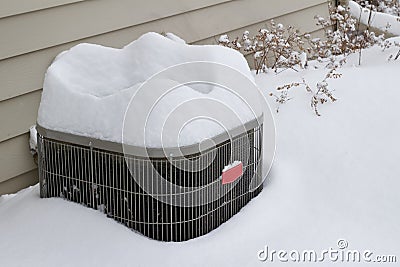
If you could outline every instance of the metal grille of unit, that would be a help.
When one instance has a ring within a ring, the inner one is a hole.
[[[130,156],[89,146],[84,146],[48,138],[38,133],[40,191],[41,197],[61,197],[101,211],[118,221],[150,238],[166,241],[183,241],[203,235],[216,228],[235,214],[262,190],[261,175],[262,125],[261,125],[220,144],[207,152],[184,156],[190,161],[184,161],[180,158],[155,158],[145,159],[140,157]],[[221,180],[223,167],[236,160],[243,161],[243,174],[236,183],[222,185]],[[173,184],[180,185],[187,189],[187,193],[183,194],[172,191],[157,179],[152,179],[155,175],[160,175]],[[185,171],[178,168],[179,164],[190,164],[190,162],[202,163],[209,162],[204,169],[194,172]],[[157,192],[167,192],[163,197],[179,197],[182,205],[178,206],[169,204],[157,198]],[[161,189],[151,196],[138,184],[146,183],[151,188]],[[196,201],[195,196],[207,204],[199,205],[191,205]],[[191,189],[200,190],[204,187],[208,187],[199,194],[191,194]],[[260,186],[249,191],[251,182]],[[134,179],[130,170],[137,175]]]

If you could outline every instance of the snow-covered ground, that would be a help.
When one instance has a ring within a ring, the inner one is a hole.
[[[133,232],[97,211],[60,199],[39,199],[38,186],[31,187],[11,196],[0,196],[0,266],[234,266],[354,266],[354,263],[332,262],[327,259],[321,263],[265,262],[258,261],[257,253],[267,245],[270,250],[314,250],[318,252],[331,248],[337,248],[337,239],[345,239],[352,250],[370,250],[375,255],[397,255],[397,263],[385,264],[389,266],[396,266],[400,260],[400,178],[400,127],[399,123],[400,105],[400,61],[387,62],[388,54],[398,52],[394,48],[382,53],[379,48],[373,48],[363,53],[363,66],[352,65],[358,61],[354,58],[338,71],[344,75],[340,79],[329,81],[329,86],[336,89],[334,93],[338,101],[320,106],[321,118],[315,115],[309,105],[311,96],[302,88],[292,88],[290,94],[292,99],[280,107],[280,112],[275,115],[277,131],[277,148],[275,162],[262,193],[225,224],[205,236],[182,243],[167,243],[154,241]],[[277,86],[290,82],[301,81],[302,76],[312,85],[323,79],[327,69],[310,67],[306,70],[298,72],[287,70],[278,75],[271,73],[258,75],[255,80],[266,94],[274,91]],[[273,97],[268,97],[272,107],[277,107]],[[382,266],[370,262],[368,266]]]

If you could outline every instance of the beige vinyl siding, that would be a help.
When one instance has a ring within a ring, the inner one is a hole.
[[[273,19],[275,22],[284,24],[285,26],[290,25],[294,27],[304,33],[311,33],[319,30],[316,26],[316,22],[313,18],[316,14],[323,15],[327,15],[328,10],[325,3],[320,3],[302,9],[294,11],[290,13],[286,13],[280,16],[271,17],[266,19],[265,18],[261,21],[250,24],[247,24],[230,31],[220,32],[214,36],[198,41],[196,41],[196,44],[217,44],[219,36],[223,33],[228,32],[230,37],[241,37],[244,31],[247,30],[252,34],[256,34],[260,29],[270,26],[270,19]]]
[[[16,192],[23,188],[25,188],[36,183],[37,183],[38,172],[36,168],[33,170],[17,176],[2,183],[0,183],[0,195],[5,194],[12,192]]]
[[[0,120],[2,127],[0,133],[0,144],[4,141],[22,134],[27,132],[30,126],[33,125],[36,120],[38,107],[39,107],[41,92],[42,91],[38,90],[4,101],[0,102]]]
[[[44,9],[64,5],[83,1],[85,0],[28,0],[30,1],[22,0],[2,0],[0,12],[0,18],[21,14]]]
[[[184,13],[223,2],[227,2],[227,0],[198,0],[194,1],[176,0],[172,2],[168,1],[151,0],[143,1],[121,0],[116,1],[106,0],[97,0],[93,1],[85,1],[74,4],[62,6],[58,8],[46,9],[23,14],[23,19],[19,16],[14,16],[3,18],[0,24],[0,31],[2,34],[2,48],[0,51],[0,59],[6,58],[58,45],[72,41],[110,32],[156,20],[160,20],[164,18]]]
[[[307,0],[301,1],[283,0],[279,1],[269,0],[200,0],[142,1],[120,0],[54,1],[38,0],[25,2],[8,0],[1,4],[5,8],[0,8],[0,87],[0,193],[15,191],[19,186],[12,186],[14,182],[22,186],[22,179],[32,180],[28,175],[36,175],[34,163],[29,151],[27,128],[35,123],[44,76],[46,69],[57,54],[81,42],[95,43],[120,48],[148,31],[163,32],[174,32],[189,42],[198,44],[215,43],[215,37],[227,32],[233,36],[240,35],[245,28],[255,32],[273,18],[286,24],[291,24],[307,32],[317,31],[313,18],[315,14],[325,15],[327,11],[325,0]]]
[[[1,169],[0,183],[17,176],[32,170],[36,168],[32,155],[30,154],[28,142],[29,140],[29,136],[26,132],[26,134],[21,135],[2,142],[0,144],[0,171]]]

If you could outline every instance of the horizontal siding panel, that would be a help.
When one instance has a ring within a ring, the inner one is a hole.
[[[325,2],[321,4],[317,5],[277,17],[273,18],[275,22],[280,23],[286,26],[290,25],[298,29],[303,33],[311,33],[319,29],[314,18],[315,15],[320,15],[326,17],[329,15],[328,8]],[[250,35],[256,35],[260,29],[265,28],[270,26],[270,20],[265,20],[251,25],[241,25],[241,27],[236,29],[232,28],[231,30],[223,32],[217,32],[214,36],[195,42],[195,44],[217,44],[219,36],[226,33],[233,39],[236,37],[241,37],[244,31],[246,30],[250,31]]]
[[[21,16],[13,16],[4,18],[0,20],[0,59],[11,57],[84,38],[140,24],[154,20],[160,19],[227,1],[228,0],[194,0],[188,1],[182,0],[166,1],[152,0],[142,1],[120,0],[116,1],[108,0],[97,0],[95,1],[83,1],[76,5],[66,5],[61,8],[46,9],[35,12],[27,13]]]
[[[0,182],[3,182],[9,179],[30,171],[36,169],[37,167],[30,152],[29,145],[29,134],[24,134],[19,136],[0,143]]]
[[[55,56],[59,53],[81,42],[87,42],[100,44],[115,47],[121,47],[148,31],[165,32],[171,31],[179,35],[190,43],[195,42],[230,31],[233,29],[239,29],[246,25],[263,24],[265,20],[275,17],[273,12],[266,14],[263,9],[255,9],[250,12],[257,15],[251,16],[241,16],[237,17],[225,15],[223,20],[219,15],[220,13],[225,14],[241,14],[240,10],[244,9],[243,3],[252,6],[261,5],[264,0],[250,0],[244,1],[232,2],[186,13],[171,17],[161,20],[126,28],[105,34],[92,37],[38,51],[7,59],[0,61],[0,79],[2,83],[0,90],[0,101],[40,89],[43,83],[43,79],[45,71]],[[295,9],[280,9],[290,13]],[[306,24],[314,23],[312,16]],[[313,2],[321,2],[321,0],[310,2],[310,7],[314,7]],[[318,9],[322,9],[325,5],[318,4]]]
[[[2,129],[0,132],[0,142],[9,139],[27,132],[27,131],[31,125],[35,124],[37,116],[37,111],[40,103],[41,91],[36,91],[31,93],[25,94],[15,98],[0,102],[0,125],[2,125]]]
[[[264,22],[268,20],[305,9],[315,6],[326,6],[325,0],[312,0],[300,1],[282,0],[278,2],[271,0],[248,0],[244,1],[235,1],[213,7],[209,9],[200,10],[199,12],[187,13],[182,16],[186,17],[185,21],[187,25],[183,25],[170,29],[180,35],[185,39],[192,43],[223,33],[246,26]],[[195,34],[194,38],[187,36],[189,32],[195,32],[190,35]],[[312,15],[311,20],[314,20]],[[235,16],[234,14],[241,14]]]
[[[0,12],[0,18],[26,13],[43,9],[74,3],[83,1],[85,0],[27,0],[2,0]]]
[[[38,171],[39,170],[35,169],[33,170],[28,172],[17,176],[13,178],[3,182],[0,182],[0,195],[14,193],[22,189],[35,184],[38,183]]]

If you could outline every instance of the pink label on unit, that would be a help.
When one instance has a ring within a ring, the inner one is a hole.
[[[243,174],[243,163],[241,162],[236,162],[232,164],[234,166],[229,166],[225,167],[222,173],[222,184],[226,184],[234,182],[237,179]]]

